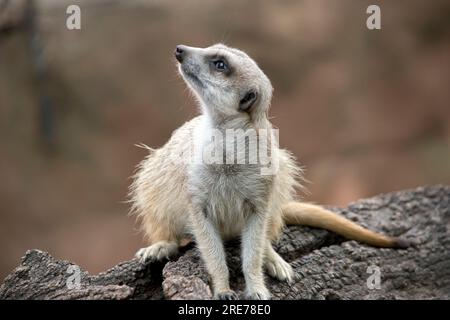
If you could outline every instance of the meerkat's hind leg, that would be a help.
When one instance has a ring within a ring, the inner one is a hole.
[[[290,283],[294,280],[295,274],[293,270],[291,265],[287,262],[274,250],[272,246],[269,241],[266,247],[265,258],[265,268],[268,274],[273,277],[281,281],[286,281]]]
[[[140,262],[144,262],[151,261],[149,262],[157,261],[161,261],[165,259],[169,259],[178,253],[178,244],[174,241],[159,241],[147,247],[142,248],[134,255],[142,261]]]

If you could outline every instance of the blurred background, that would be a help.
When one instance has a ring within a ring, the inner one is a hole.
[[[271,112],[274,122],[280,129],[281,145],[293,151],[305,168],[310,193],[303,198],[324,204],[343,206],[360,198],[416,186],[450,182],[450,4],[448,0],[369,1],[363,0],[321,1],[193,0],[85,0],[0,0],[0,281],[16,266],[27,249],[36,248],[48,251],[54,256],[74,261],[93,274],[130,258],[143,243],[132,218],[128,216],[127,191],[134,168],[147,153],[133,145],[140,142],[155,147],[163,145],[172,131],[197,114],[197,108],[177,74],[172,53],[177,43],[204,47],[220,41],[244,50],[257,61],[272,81],[275,91]],[[366,8],[371,4],[380,4],[382,30],[369,31],[366,26]],[[66,9],[72,3],[81,7],[81,30],[68,30]]]

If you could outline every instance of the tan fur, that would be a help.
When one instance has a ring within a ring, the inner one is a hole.
[[[394,238],[377,233],[364,228],[349,220],[319,206],[307,203],[291,202],[284,206],[283,207],[283,219],[286,224],[297,225],[301,225],[321,228],[335,232],[347,238],[359,241],[373,246],[384,247],[396,247],[398,244],[398,240]]]
[[[346,219],[318,206],[295,201],[296,189],[301,186],[302,171],[288,151],[278,148],[272,149],[279,162],[279,170],[272,177],[261,177],[255,174],[252,168],[228,167],[213,165],[194,165],[184,160],[202,144],[212,128],[223,130],[231,128],[272,128],[267,116],[272,90],[270,82],[254,61],[241,51],[221,45],[216,45],[206,49],[183,47],[189,54],[180,66],[180,72],[198,99],[203,114],[187,122],[176,131],[165,145],[159,149],[152,150],[139,166],[130,190],[133,211],[141,221],[141,227],[151,246],[139,250],[137,255],[143,259],[159,260],[174,255],[178,247],[186,243],[193,234],[212,279],[215,297],[229,299],[235,297],[228,284],[228,273],[222,241],[230,238],[241,237],[244,275],[247,285],[247,298],[265,299],[270,296],[265,286],[262,271],[263,265],[271,276],[288,281],[293,279],[293,269],[272,248],[271,242],[277,239],[285,223],[292,224],[302,224],[332,230],[346,237],[377,246],[390,247],[398,245],[398,240],[365,229]],[[224,55],[235,70],[233,74],[225,76],[211,69],[207,58]],[[237,108],[241,95],[250,89],[258,92],[258,100],[249,112],[242,112]],[[191,79],[190,73],[196,75],[199,79]]]
[[[193,128],[200,123],[201,115],[187,122],[173,133],[169,141],[162,147],[156,150],[149,149],[150,153],[139,165],[130,188],[130,197],[132,201],[131,213],[137,215],[141,222],[139,226],[150,244],[163,240],[174,241],[179,244],[189,236],[189,225],[187,209],[190,205],[187,193],[187,185],[186,167],[182,162],[170,161],[172,153],[187,152],[192,148]],[[280,148],[280,168],[274,184],[273,197],[273,214],[268,225],[268,235],[271,240],[277,239],[284,224],[281,212],[281,206],[295,200],[296,189],[302,188],[300,182],[302,178],[302,169],[296,164],[293,156],[286,150]]]

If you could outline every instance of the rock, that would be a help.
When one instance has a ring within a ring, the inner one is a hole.
[[[289,284],[268,278],[267,282],[274,299],[450,299],[450,186],[432,186],[386,194],[355,202],[343,209],[335,208],[331,209],[373,230],[415,241],[418,246],[402,250],[375,248],[347,240],[328,231],[299,226],[290,226],[285,229],[280,240],[275,246],[277,250],[294,268],[298,279]],[[208,276],[196,248],[190,245],[173,261],[165,263],[143,264],[135,259],[121,263],[105,272],[92,276],[68,261],[58,260],[39,250],[28,251],[17,268],[6,278],[0,288],[0,299],[212,299]],[[244,285],[239,254],[239,242],[227,243],[227,257],[230,270],[231,287],[242,296]],[[80,270],[79,286],[74,286],[73,269]]]

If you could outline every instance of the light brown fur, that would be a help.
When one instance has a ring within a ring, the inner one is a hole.
[[[179,247],[188,242],[192,234],[195,238],[211,276],[216,298],[236,298],[228,284],[228,270],[226,266],[222,241],[230,238],[241,237],[243,244],[243,268],[247,286],[247,298],[264,299],[269,297],[261,270],[263,266],[270,275],[281,280],[291,281],[294,274],[292,268],[272,249],[271,242],[277,239],[285,223],[306,225],[328,229],[351,239],[382,247],[405,246],[405,242],[367,230],[344,218],[319,206],[299,202],[295,200],[296,189],[301,186],[302,171],[288,151],[277,147],[272,150],[279,161],[279,170],[272,177],[260,177],[249,167],[206,165],[194,165],[184,160],[201,144],[212,128],[223,130],[231,128],[272,128],[267,116],[272,92],[270,81],[252,60],[242,51],[221,45],[204,48],[181,47],[185,53],[179,70],[199,101],[203,114],[187,122],[176,131],[164,146],[156,150],[150,149],[150,153],[139,166],[131,188],[132,210],[141,221],[141,227],[151,246],[139,250],[137,255],[143,259],[159,260],[174,255]],[[209,56],[224,56],[233,67],[233,74],[225,76],[208,66]],[[239,99],[247,90],[255,90],[258,95],[254,105],[244,112],[238,109]],[[193,73],[198,79],[192,78]]]

